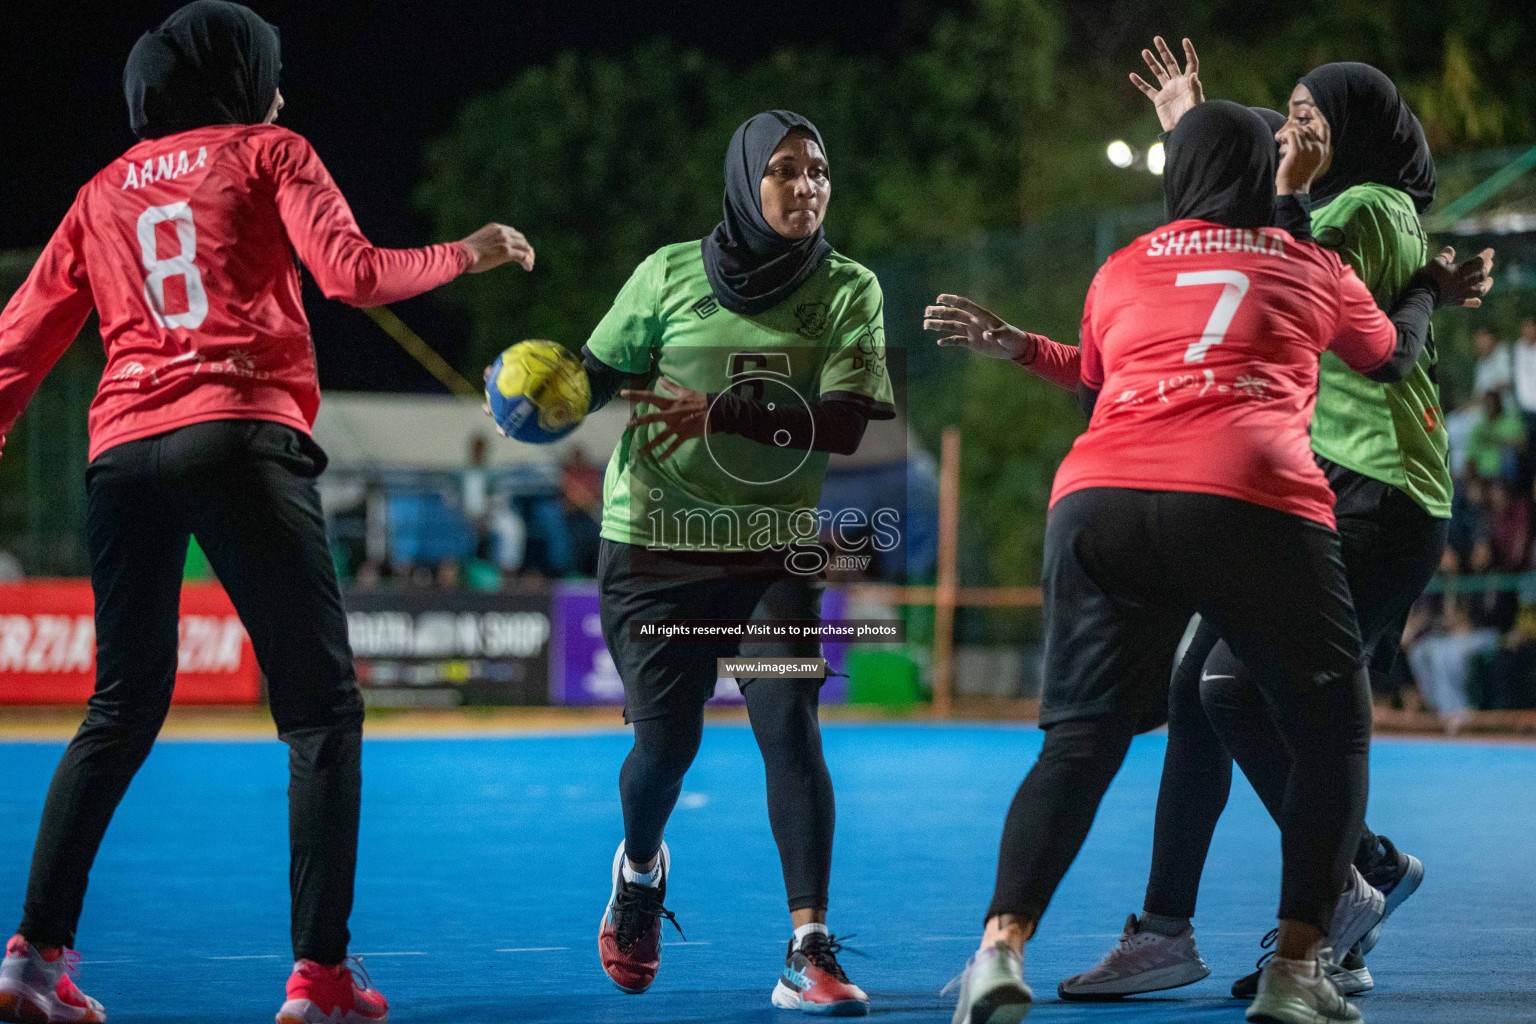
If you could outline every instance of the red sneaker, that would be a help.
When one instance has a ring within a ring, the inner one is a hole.
[[[644,993],[652,983],[659,967],[661,940],[661,919],[666,918],[682,934],[673,914],[664,907],[667,876],[670,870],[670,854],[664,842],[658,854],[659,885],[651,886],[629,882],[622,876],[626,849],[621,841],[613,863],[613,888],[600,925],[599,944],[600,959],[604,970],[619,988],[632,994]]]
[[[0,965],[0,1020],[9,1024],[53,1024],[61,1022],[104,1022],[107,1016],[101,1003],[81,992],[72,977],[77,971],[79,956],[74,950],[61,947],[34,947],[19,934],[12,937],[7,946],[4,961]]]
[[[858,987],[850,982],[837,960],[837,954],[843,948],[834,935],[812,932],[802,940],[798,947],[791,941],[784,969],[772,993],[772,1003],[777,1008],[798,1010],[809,1014],[833,1016],[861,1016],[869,1013],[870,1005],[868,996]]]
[[[359,957],[351,957],[335,967],[326,967],[307,959],[297,960],[286,986],[287,999],[276,1015],[276,1024],[388,1024],[388,1001],[373,988]]]

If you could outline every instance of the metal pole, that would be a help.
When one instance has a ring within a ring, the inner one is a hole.
[[[957,599],[957,552],[960,440],[959,427],[950,426],[943,431],[940,465],[937,586],[935,591],[934,666],[934,709],[937,717],[948,718],[952,715],[954,686],[953,665],[954,618]]]

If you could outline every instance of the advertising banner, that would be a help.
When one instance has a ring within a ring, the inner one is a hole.
[[[0,704],[81,704],[93,693],[95,682],[95,640],[93,595],[89,581],[73,579],[38,579],[0,585]],[[260,676],[250,642],[225,592],[214,583],[185,583],[181,594],[178,665],[174,702],[186,704],[256,704],[261,696]]]
[[[556,588],[553,616],[554,633],[550,657],[550,703],[567,705],[624,704],[623,684],[602,638],[597,584],[565,583]],[[828,677],[821,691],[822,703],[839,703],[847,700],[847,643],[825,642],[822,649],[827,660]],[[712,704],[743,703],[735,678],[718,678]],[[831,588],[823,595],[822,610],[823,619],[837,619],[843,614],[844,594]]]
[[[460,591],[360,590],[347,595],[349,633],[360,685],[370,707],[451,707],[463,705],[536,705],[548,703],[551,624],[551,599],[546,595]]]

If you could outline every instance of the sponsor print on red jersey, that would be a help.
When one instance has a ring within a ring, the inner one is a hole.
[[[458,242],[413,249],[382,249],[369,244],[322,162],[304,138],[284,128],[265,124],[210,126],[140,142],[86,183],[25,282],[0,315],[0,441],[47,372],[96,308],[108,361],[90,414],[90,458],[117,444],[201,421],[226,418],[274,420],[308,432],[319,406],[319,389],[308,322],[302,307],[296,254],[327,296],[363,307],[397,301],[437,287],[468,268],[472,255]]]
[[[1215,493],[1278,509],[1333,526],[1333,495],[1311,455],[1307,430],[1316,396],[1319,354],[1329,349],[1363,373],[1381,366],[1393,353],[1397,332],[1355,273],[1333,253],[1274,228],[1240,229],[1183,219],[1140,238],[1105,262],[1090,287],[1082,323],[1081,370],[1083,382],[1101,390],[1090,424],[1057,471],[1051,502],[1075,490],[1100,486]]]

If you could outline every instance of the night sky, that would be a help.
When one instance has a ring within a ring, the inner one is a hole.
[[[282,124],[308,137],[327,164],[370,238],[379,245],[410,246],[437,240],[410,201],[421,176],[423,143],[447,130],[462,102],[567,49],[622,54],[643,39],[664,36],[736,62],[751,62],[779,46],[820,45],[851,53],[890,53],[921,41],[936,9],[960,4],[925,0],[905,5],[857,0],[778,0],[772,3],[678,0],[623,5],[552,0],[488,2],[370,2],[263,0],[250,5],[282,32]],[[122,64],[135,39],[181,5],[175,2],[57,3],[22,0],[8,4],[0,37],[0,124],[4,125],[0,145],[0,248],[37,247],[46,241],[80,186],[133,143],[121,87]],[[330,389],[442,390],[360,312],[324,299],[306,278],[306,300],[318,348],[322,385]],[[465,318],[446,305],[426,296],[397,306],[403,318],[455,362],[467,333]],[[537,247],[539,225],[520,222],[515,211],[486,211],[524,230]]]

